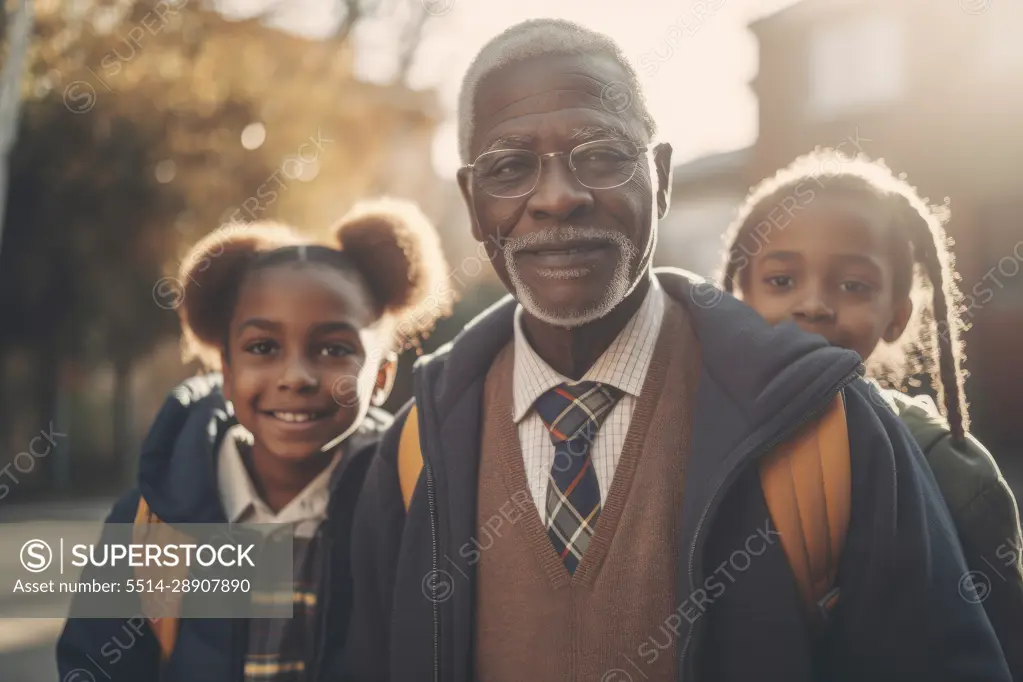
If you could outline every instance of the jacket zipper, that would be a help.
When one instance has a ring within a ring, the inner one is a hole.
[[[426,478],[432,550],[431,561],[432,576],[437,577],[439,565],[439,557],[437,531],[437,516],[435,486],[432,469],[429,463],[423,444],[425,440],[421,431],[420,450],[423,461],[423,467]],[[436,578],[433,583],[431,600],[433,620],[433,682],[440,682],[440,606],[437,596]],[[427,364],[418,362],[413,368],[413,396],[418,409],[418,415],[422,424],[427,422],[426,418],[427,402],[424,398],[425,392],[423,374],[427,369]]]
[[[310,682],[316,682],[321,676],[327,641],[328,616],[332,592],[329,588],[332,563],[333,545],[331,529],[328,525],[329,519],[324,524],[321,549],[325,554],[323,558],[323,572],[320,583],[323,594],[322,604],[318,603],[317,607],[323,610],[318,614],[319,630],[318,637],[319,643],[315,657],[312,673],[309,678]]]
[[[248,619],[234,619],[232,625],[232,641],[236,651],[240,654],[235,657],[236,662],[236,675],[234,679],[239,680],[243,680],[245,676],[245,665],[248,654]]]
[[[733,474],[749,461],[757,459],[796,432],[804,425],[822,414],[827,408],[833,398],[855,379],[860,377],[859,373],[854,371],[842,379],[823,404],[816,406],[779,434],[765,444],[757,448],[752,455],[742,457],[726,472],[716,487],[698,522],[690,549],[688,560],[688,575],[691,589],[694,584],[693,572],[694,568],[695,552],[698,545],[698,538],[710,512],[714,507],[717,496],[733,478]],[[677,678],[681,682],[684,676],[685,659],[696,629],[695,625],[688,633],[679,656]],[[696,682],[693,678],[686,682]]]
[[[428,465],[424,465],[426,476],[428,500],[429,505],[432,548],[432,569],[434,578],[432,590],[433,594],[432,602],[433,620],[433,646],[434,668],[434,682],[439,682],[440,678],[439,673],[440,668],[439,653],[439,602],[437,598],[437,581],[439,560],[438,555],[438,543],[437,539],[434,483],[431,469]]]

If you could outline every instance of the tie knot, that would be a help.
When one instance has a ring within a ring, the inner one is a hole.
[[[591,438],[623,393],[614,386],[589,381],[572,384],[563,383],[546,392],[538,398],[534,406],[549,432],[554,445],[582,436]]]

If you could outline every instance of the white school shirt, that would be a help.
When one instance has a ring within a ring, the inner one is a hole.
[[[273,512],[257,493],[243,461],[238,442],[251,442],[251,437],[242,425],[234,425],[225,435],[217,457],[217,479],[220,498],[230,523],[275,524],[293,524],[295,538],[310,538],[314,536],[319,526],[327,517],[331,476],[340,459],[341,448],[331,464],[303,489],[296,497],[277,513]]]
[[[613,385],[624,393],[603,423],[591,446],[591,460],[600,486],[601,504],[605,503],[631,421],[632,415],[648,371],[666,307],[665,293],[655,277],[641,306],[608,348],[581,379]],[[522,328],[523,307],[519,305],[515,311],[514,326],[513,416],[516,423],[527,479],[533,499],[542,520],[546,522],[546,491],[555,451],[547,429],[533,406],[536,399],[560,383],[574,383],[550,367],[531,347]]]

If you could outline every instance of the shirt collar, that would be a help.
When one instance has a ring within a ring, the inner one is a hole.
[[[608,348],[581,379],[612,385],[626,393],[638,397],[648,369],[665,309],[664,292],[656,277],[651,277],[651,285],[640,307]],[[537,354],[528,341],[522,327],[523,308],[520,304],[516,309],[514,320],[514,369],[513,380],[514,420],[517,424],[526,416],[537,398],[561,383],[574,383],[553,369]]]
[[[338,448],[338,453],[328,467],[312,481],[287,505],[275,514],[258,495],[243,461],[239,443],[251,443],[251,436],[242,425],[234,425],[226,434],[218,454],[217,469],[218,490],[228,521],[232,523],[238,523],[250,519],[257,522],[272,523],[294,523],[326,519],[329,500],[331,476],[341,457],[342,448]]]

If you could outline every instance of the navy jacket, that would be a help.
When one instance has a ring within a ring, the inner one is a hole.
[[[216,454],[227,430],[236,422],[220,390],[219,374],[187,380],[173,391],[159,412],[143,444],[139,467],[138,486],[115,504],[106,523],[133,523],[141,494],[152,510],[165,523],[227,523],[216,482]],[[57,661],[62,679],[78,668],[89,672],[97,679],[119,682],[241,682],[247,643],[247,628],[245,619],[182,619],[174,652],[166,668],[160,671],[158,641],[142,618],[120,619],[69,619],[57,644]],[[322,605],[319,658],[309,680],[338,680],[351,606],[349,536],[356,499],[380,433],[392,420],[389,414],[373,409],[361,427],[344,442],[346,453],[333,478],[325,532],[324,575],[332,578],[321,583],[317,603]]]
[[[970,584],[964,583],[964,589],[971,598],[982,602],[1002,646],[1015,682],[1023,682],[1023,562],[1020,557],[1023,547],[1018,510],[1015,498],[992,456],[982,444],[969,434],[963,443],[953,441],[949,426],[929,396],[910,397],[894,390],[880,390],[879,395],[888,401],[905,424],[924,453],[955,524],[972,577]]]
[[[666,291],[687,309],[700,343],[703,363],[693,412],[675,590],[681,619],[665,613],[665,628],[622,656],[620,668],[641,681],[644,656],[668,635],[677,643],[679,679],[688,682],[747,682],[751,680],[905,682],[911,680],[1010,682],[1005,660],[982,605],[960,595],[965,563],[950,517],[920,451],[892,411],[871,400],[858,356],[786,324],[772,329],[745,305],[679,270],[655,271]],[[476,534],[476,504],[482,397],[486,374],[496,353],[512,340],[514,301],[508,297],[478,317],[450,344],[417,362],[414,381],[424,465],[406,517],[396,468],[399,433],[409,408],[403,409],[385,436],[367,475],[353,530],[354,624],[348,641],[349,677],[360,682],[469,682],[474,679],[473,643],[476,552],[464,551]],[[823,637],[816,637],[807,625],[781,543],[774,543],[742,572],[727,579],[721,570],[746,539],[762,530],[769,515],[756,467],[758,458],[823,411],[840,390],[845,393],[852,458],[851,519],[838,577],[842,595]]]

